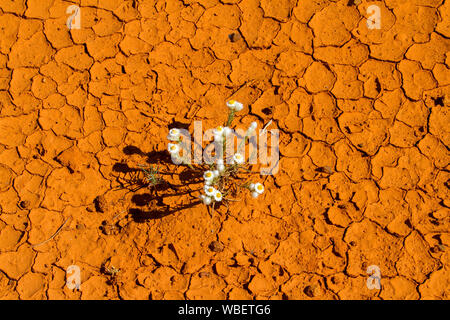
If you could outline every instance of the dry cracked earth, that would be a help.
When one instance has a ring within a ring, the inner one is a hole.
[[[101,0],[0,0],[0,299],[450,299],[449,149],[450,145],[450,0],[390,0],[370,2],[339,0]],[[212,214],[197,199],[201,177],[167,162],[166,137],[169,127],[192,128],[193,120],[201,120],[205,129],[226,120],[226,101],[234,97],[247,106],[237,116],[237,127],[244,127],[254,120],[261,126],[273,119],[271,128],[280,130],[280,171],[263,179],[266,191],[257,201],[247,196]],[[167,183],[154,190],[145,186],[139,165],[158,164]],[[66,287],[66,269],[73,264],[81,269],[81,290]],[[80,29],[68,30],[66,9],[75,3],[81,9]],[[367,7],[375,3],[380,9],[381,29],[369,29]],[[377,265],[381,273],[381,289],[369,289],[367,267]]]

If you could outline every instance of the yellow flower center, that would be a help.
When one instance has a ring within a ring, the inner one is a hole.
[[[258,190],[262,190],[264,188],[260,185],[258,185],[257,188]]]
[[[212,175],[212,173],[208,172],[207,174],[206,172],[206,177],[211,177]]]
[[[235,104],[236,101],[234,100],[229,100],[229,104]]]

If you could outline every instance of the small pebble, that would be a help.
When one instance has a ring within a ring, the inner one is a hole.
[[[82,224],[77,224],[76,228],[77,230],[81,230],[85,229],[85,226]]]
[[[235,42],[239,40],[241,38],[240,34],[236,33],[230,33],[232,34],[228,34],[230,35],[228,36],[231,42]]]
[[[311,286],[307,286],[306,288],[305,286],[304,292],[307,296],[312,297],[314,297],[314,291],[312,287]]]
[[[214,241],[210,243],[209,248],[211,251],[216,252],[220,252],[224,251],[224,246],[221,242],[217,241]]]
[[[26,209],[30,207],[30,201],[26,200],[22,201],[19,202],[19,207],[22,209]]]
[[[97,212],[99,212],[104,213],[107,209],[107,202],[104,196],[97,196],[94,201],[95,208]]]

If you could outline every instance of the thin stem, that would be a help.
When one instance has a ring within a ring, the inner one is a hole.
[[[195,169],[191,164],[186,162],[185,164],[188,165],[189,168],[193,170],[195,170]]]
[[[221,157],[223,160],[223,156],[225,153],[227,144],[227,140],[226,135],[223,140],[222,151]]]
[[[235,110],[233,109],[231,109],[228,116],[228,119],[225,126],[227,127],[230,126],[234,118],[235,114]]]

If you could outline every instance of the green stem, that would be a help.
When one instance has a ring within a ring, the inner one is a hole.
[[[228,119],[225,126],[227,127],[230,126],[234,118],[235,112],[235,110],[230,110],[228,117]]]
[[[221,158],[223,158],[223,156],[225,153],[226,150],[227,140],[225,136],[223,140],[222,153]]]
[[[188,166],[190,169],[195,170],[193,166],[189,163],[188,162],[184,162],[184,164]]]

